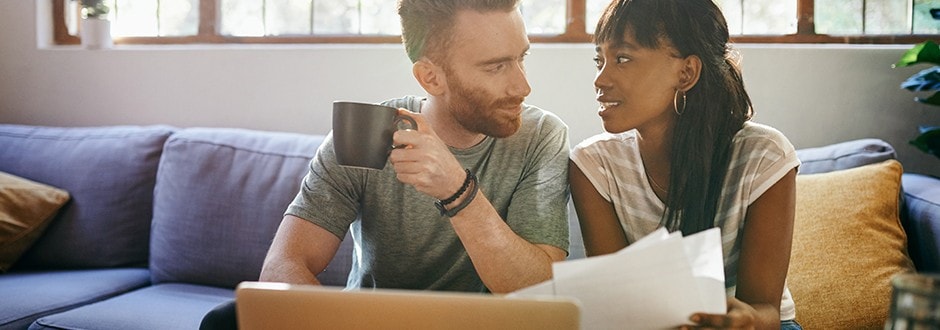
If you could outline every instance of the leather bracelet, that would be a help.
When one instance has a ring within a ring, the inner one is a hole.
[[[435,204],[441,212],[441,216],[454,217],[459,212],[469,205],[475,197],[479,189],[476,177],[470,173],[470,183],[472,186],[468,196],[459,204],[452,209],[448,210],[438,200]]]
[[[464,193],[469,185],[471,180],[472,174],[469,169],[465,169],[466,175],[465,180],[462,184],[458,191],[451,196],[445,199],[437,201],[442,205],[447,205],[454,202],[458,198]]]

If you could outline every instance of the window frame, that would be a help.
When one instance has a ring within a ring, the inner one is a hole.
[[[116,37],[115,42],[119,44],[290,44],[349,43],[401,43],[400,36],[378,35],[332,35],[278,36],[244,37],[226,36],[219,34],[216,24],[218,13],[219,0],[199,0],[199,25],[197,34],[193,36],[171,37]],[[801,44],[818,43],[845,44],[913,44],[928,40],[937,39],[938,35],[928,34],[835,36],[815,33],[815,26],[813,20],[815,0],[797,0],[798,23],[796,33],[787,35],[740,35],[731,37],[732,43],[797,43]],[[529,35],[530,41],[534,43],[590,43],[593,35],[586,32],[586,0],[567,0],[567,24],[564,33],[556,35]],[[65,19],[66,11],[66,0],[51,0],[53,4],[53,40],[58,45],[72,45],[81,43],[79,37],[69,34]]]

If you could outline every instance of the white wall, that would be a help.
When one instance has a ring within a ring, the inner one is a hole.
[[[119,46],[113,50],[89,51],[76,46],[50,46],[50,1],[0,0],[0,12],[23,14],[6,15],[0,33],[0,122],[47,125],[80,126],[123,124],[167,124],[183,127],[199,126],[230,127],[309,133],[326,133],[329,129],[331,102],[337,99],[377,101],[406,94],[423,93],[411,76],[410,65],[400,45],[350,45],[144,46]],[[744,77],[756,109],[756,120],[779,128],[799,149],[859,138],[876,137],[893,143],[907,171],[940,175],[940,160],[919,152],[907,144],[920,124],[940,125],[940,109],[914,103],[912,93],[898,89],[898,83],[924,67],[891,69],[892,65],[908,46],[738,45],[744,57]],[[573,144],[601,130],[592,91],[593,67],[593,46],[585,44],[536,44],[526,62],[533,91],[527,101],[557,113],[569,126]]]

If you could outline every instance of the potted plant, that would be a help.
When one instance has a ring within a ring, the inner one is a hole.
[[[903,67],[923,63],[935,64],[931,67],[915,74],[902,83],[900,87],[915,92],[931,91],[935,92],[928,98],[915,97],[915,101],[936,106],[940,106],[940,83],[940,46],[932,41],[926,41],[915,46],[903,54],[898,62],[893,67]],[[909,142],[922,151],[940,158],[940,126],[919,126],[919,136]]]
[[[87,48],[92,49],[112,48],[113,44],[110,32],[110,23],[108,16],[110,9],[106,0],[81,0],[82,12],[82,17],[81,32],[80,36],[82,44]]]

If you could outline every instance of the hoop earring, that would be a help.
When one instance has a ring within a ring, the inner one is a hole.
[[[680,90],[676,89],[674,97],[674,109],[676,114],[680,116],[683,114],[686,108],[687,102],[687,97],[685,92],[682,92],[682,102],[681,111],[679,105],[678,107],[678,102],[679,94]]]

